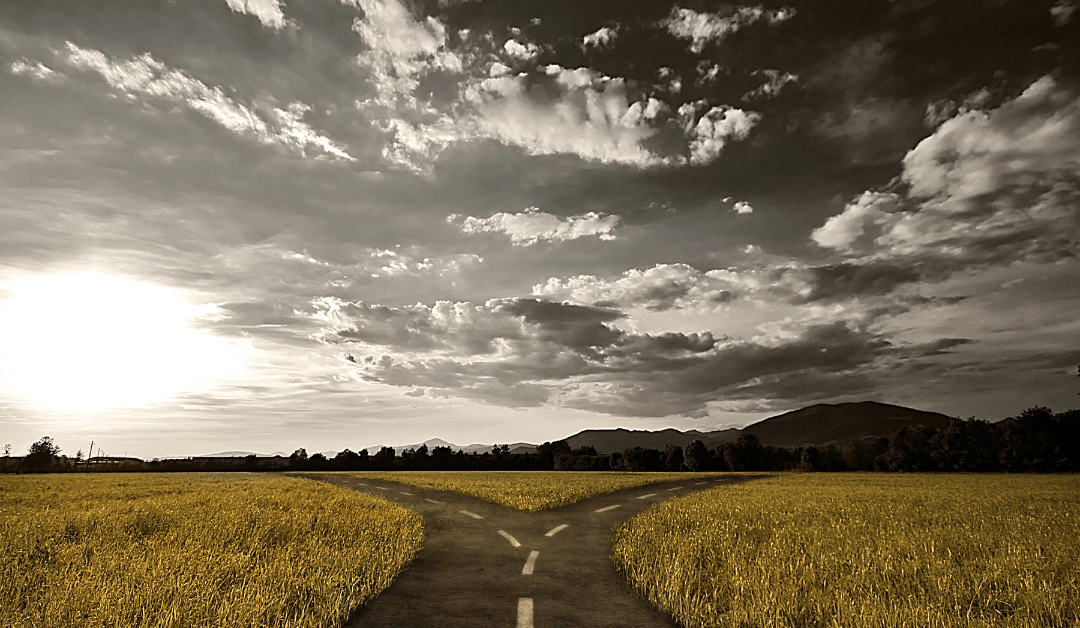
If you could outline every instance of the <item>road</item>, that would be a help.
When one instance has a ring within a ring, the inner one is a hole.
[[[700,480],[666,482],[597,496],[575,504],[539,513],[527,513],[456,493],[432,491],[398,483],[335,475],[301,474],[311,478],[383,497],[420,513],[424,521],[424,545],[409,568],[390,587],[352,617],[345,628],[670,628],[678,624],[636,594],[609,561],[611,527],[653,504],[679,495],[756,478],[748,476],[713,477]]]

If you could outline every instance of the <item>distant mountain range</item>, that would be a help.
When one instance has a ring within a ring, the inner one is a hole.
[[[742,428],[703,432],[695,430],[682,431],[671,428],[657,431],[617,429],[600,429],[584,430],[565,439],[572,449],[588,446],[594,447],[600,455],[638,447],[661,450],[672,444],[684,447],[695,440],[700,440],[710,449],[748,434],[755,435],[762,444],[791,448],[828,445],[857,439],[891,437],[904,427],[918,425],[942,428],[949,424],[950,418],[943,414],[875,402],[820,404],[768,418]],[[461,450],[468,454],[490,452],[493,444],[475,444],[460,446],[435,437],[421,443],[393,447],[398,454],[407,449],[416,449],[425,444],[430,451],[436,447],[449,447],[455,452]],[[528,443],[508,444],[512,454],[534,453],[538,446]],[[206,455],[202,457],[244,457],[253,452],[231,451]],[[373,456],[382,445],[366,447]],[[327,451],[321,453],[330,459],[339,452]],[[290,455],[283,451],[268,455]]]

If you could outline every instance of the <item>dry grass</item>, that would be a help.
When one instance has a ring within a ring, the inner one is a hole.
[[[719,488],[656,505],[615,529],[612,560],[639,592],[687,627],[1008,627],[1043,628],[1077,626],[1080,621],[1080,476],[788,474],[772,479]]]
[[[0,626],[7,628],[38,627],[325,627],[341,625],[352,609],[376,596],[406,567],[423,543],[420,516],[387,501],[332,486],[294,478],[257,475],[166,474],[0,476]]]
[[[612,472],[533,471],[406,471],[402,472],[373,472],[343,473],[351,477],[393,481],[428,489],[456,492],[528,512],[537,512],[575,503],[594,496],[628,488],[633,488],[664,481],[700,478],[716,474],[686,473],[636,473]]]

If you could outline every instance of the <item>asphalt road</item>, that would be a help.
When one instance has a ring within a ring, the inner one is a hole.
[[[756,478],[735,476],[662,483],[601,495],[572,505],[532,514],[455,493],[426,490],[404,484],[331,475],[303,474],[307,477],[383,497],[421,513],[424,523],[424,545],[410,567],[386,590],[352,616],[346,628],[670,628],[678,624],[636,594],[609,561],[611,527],[651,505],[674,496]]]

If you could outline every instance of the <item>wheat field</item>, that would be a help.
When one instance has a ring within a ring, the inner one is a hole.
[[[476,497],[498,504],[529,512],[537,512],[575,503],[594,496],[629,488],[634,488],[658,482],[703,478],[714,474],[692,473],[647,473],[576,471],[403,471],[399,472],[345,472],[333,474],[373,480],[394,481],[427,489],[455,492]]]
[[[1080,476],[819,474],[783,474],[778,477],[735,486],[727,486],[657,504],[615,528],[612,561],[639,593],[687,627],[763,628],[797,627],[1064,628],[1080,625]]]
[[[321,628],[341,625],[352,610],[383,591],[410,562],[422,544],[423,532],[420,516],[385,500],[325,484],[278,475],[172,474],[135,474],[0,476],[0,625],[4,628],[121,628],[240,627]]]

